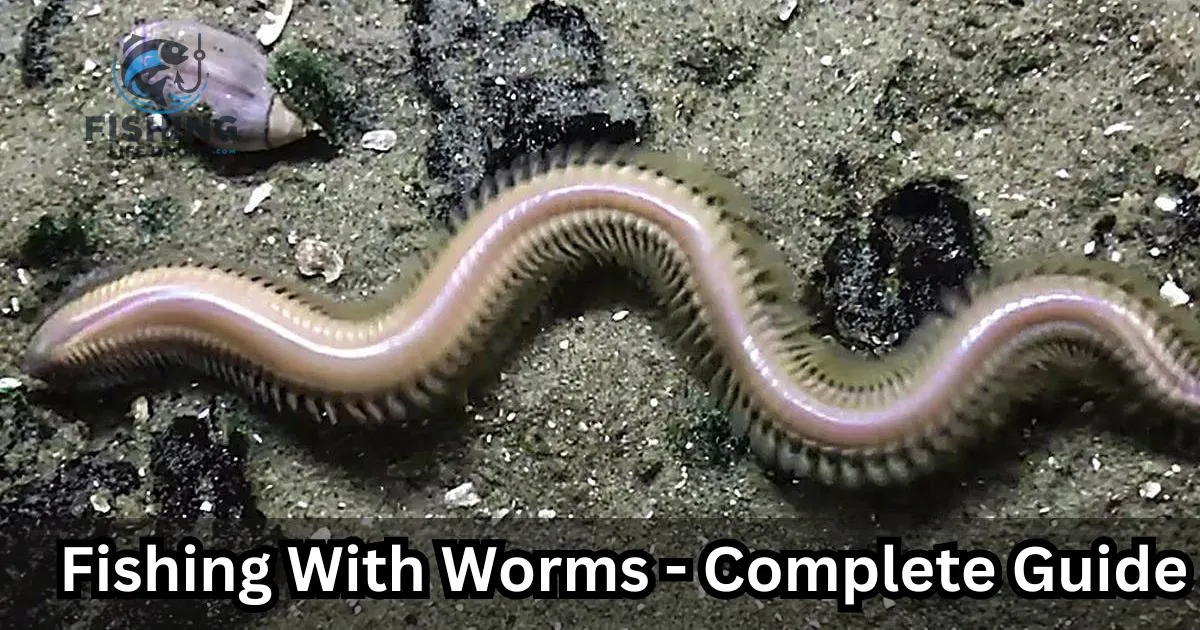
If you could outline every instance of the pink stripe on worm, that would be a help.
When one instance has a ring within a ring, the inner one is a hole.
[[[554,151],[502,175],[419,275],[362,305],[337,304],[296,287],[222,267],[182,264],[144,267],[74,291],[40,326],[29,346],[23,369],[54,386],[79,389],[125,382],[152,368],[192,368],[236,385],[253,398],[278,408],[306,409],[319,418],[349,417],[365,423],[401,419],[461,392],[467,383],[486,374],[494,339],[527,315],[564,275],[599,261],[640,271],[659,298],[683,345],[761,461],[786,473],[847,485],[896,483],[922,473],[1003,418],[1003,406],[1037,386],[1029,370],[1046,369],[1086,352],[1112,359],[1131,377],[1126,383],[1139,399],[1187,418],[1200,417],[1200,323],[1185,310],[1168,308],[1148,282],[1110,264],[1083,259],[1026,263],[982,280],[951,318],[928,321],[900,350],[880,359],[858,357],[804,329],[802,313],[788,300],[790,275],[737,212],[749,209],[736,187],[695,167],[655,153],[625,150]]]

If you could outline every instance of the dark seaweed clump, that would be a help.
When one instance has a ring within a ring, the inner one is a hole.
[[[92,224],[78,211],[73,211],[64,217],[56,217],[50,214],[43,215],[30,227],[20,249],[20,254],[23,261],[30,266],[37,267],[74,266],[95,251],[95,244],[90,235]]]
[[[335,146],[343,146],[361,126],[360,109],[355,104],[356,94],[351,84],[340,78],[344,76],[344,69],[332,58],[322,53],[306,49],[281,50],[272,56],[269,78],[274,88],[285,97],[289,106],[304,119],[319,124],[327,140]]]

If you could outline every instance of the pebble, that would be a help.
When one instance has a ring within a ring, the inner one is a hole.
[[[551,509],[542,509],[537,512],[538,518],[550,519],[555,518],[557,514],[555,510]]]
[[[615,312],[612,316],[612,320],[615,322],[619,322],[627,318],[630,313],[628,310],[622,310]]]
[[[364,148],[380,152],[386,152],[391,150],[395,145],[397,141],[397,135],[395,131],[386,129],[368,131],[362,138],[361,145]]]
[[[344,269],[344,259],[327,243],[315,238],[307,238],[300,241],[296,246],[294,256],[298,269],[302,275],[309,277],[317,275],[321,275],[327,284],[336,281],[341,275]]]
[[[1165,212],[1173,212],[1178,208],[1179,200],[1171,197],[1165,196],[1160,196],[1155,199],[1154,203],[1157,208]]]
[[[253,189],[246,204],[243,209],[243,214],[249,214],[255,211],[273,192],[273,185],[268,182],[260,185]]]
[[[1190,296],[1185,292],[1172,280],[1168,279],[1160,288],[1160,296],[1174,307],[1185,305],[1191,300]]]
[[[89,500],[94,510],[101,513],[108,513],[111,509],[111,505],[106,497],[100,493],[95,493],[89,496]]]
[[[0,380],[0,393],[6,393],[14,391],[22,387],[22,383],[19,379],[12,377],[2,377]]]
[[[444,496],[444,502],[451,507],[470,507],[476,505],[481,502],[481,499],[475,491],[473,482],[466,482],[457,487],[447,491]]]
[[[1160,483],[1153,481],[1148,481],[1143,484],[1139,490],[1139,495],[1145,499],[1152,500],[1159,496],[1162,490],[1162,487]]]
[[[142,423],[147,421],[150,417],[149,403],[147,397],[141,396],[134,400],[131,406],[130,415],[136,422]]]

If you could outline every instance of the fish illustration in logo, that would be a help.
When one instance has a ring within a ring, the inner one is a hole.
[[[183,67],[189,62],[188,46],[170,39],[137,34],[132,35],[123,42],[123,50],[113,68],[114,81],[119,91],[134,107],[145,112],[168,115],[183,111],[198,101],[208,78],[203,67],[205,52],[202,46],[202,35],[196,33],[196,48],[189,58],[195,61],[195,69]],[[191,85],[186,85],[184,73],[196,75]]]

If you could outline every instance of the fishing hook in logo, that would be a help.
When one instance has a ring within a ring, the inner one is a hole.
[[[190,88],[184,88],[182,75],[177,69],[174,83],[179,91],[185,94],[192,94],[201,89],[206,82],[207,77],[204,73],[203,68],[203,61],[206,57],[206,53],[202,46],[202,33],[196,33],[196,48],[192,55],[197,64],[196,83]]]

